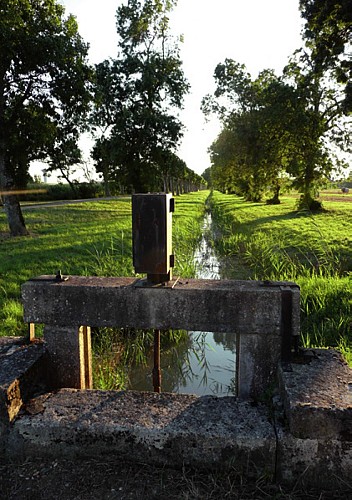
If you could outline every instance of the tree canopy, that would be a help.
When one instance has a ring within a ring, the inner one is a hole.
[[[349,117],[350,110],[351,60],[349,55],[351,39],[351,9],[347,9],[347,2],[301,0],[302,15],[307,19],[303,34],[307,45],[293,53],[281,77],[276,77],[271,70],[264,70],[254,80],[246,70],[245,66],[229,59],[215,67],[214,77],[217,86],[213,96],[207,96],[203,99],[202,108],[205,114],[216,113],[222,121],[223,130],[210,148],[212,163],[212,178],[214,185],[226,191],[235,191],[254,201],[260,200],[266,190],[273,193],[272,202],[278,202],[280,186],[287,179],[302,194],[299,206],[318,210],[322,205],[315,199],[318,187],[330,177],[334,169],[344,165],[335,152],[351,154],[351,121]]]
[[[146,0],[142,2],[135,0],[128,0],[127,4],[118,8],[116,18],[117,32],[119,36],[118,55],[116,59],[102,62],[96,66],[95,107],[90,120],[99,133],[92,157],[97,157],[97,150],[104,144],[105,149],[109,149],[110,166],[105,165],[104,176],[117,177],[127,188],[142,192],[152,190],[159,190],[167,181],[170,171],[164,164],[172,158],[171,164],[176,165],[173,155],[182,136],[183,127],[177,115],[189,86],[184,76],[177,43],[169,34],[168,25],[168,15],[175,2],[156,0]],[[103,164],[99,163],[96,167],[101,170]]]
[[[26,186],[30,161],[36,159],[55,158],[60,150],[68,150],[70,143],[75,150],[80,129],[84,126],[84,120],[88,107],[90,96],[88,83],[91,77],[91,70],[86,62],[87,46],[79,35],[76,21],[73,16],[64,17],[64,7],[54,0],[0,0],[0,188],[6,192]],[[11,233],[15,235],[26,234],[25,224],[15,195],[5,195],[4,202]]]
[[[217,84],[214,96],[207,96],[203,101],[203,111],[207,114],[215,112],[221,117],[223,129],[218,138],[210,148],[212,163],[212,175],[214,183],[222,190],[238,193],[253,201],[260,201],[265,191],[271,190],[273,203],[279,201],[279,194],[284,174],[292,159],[295,146],[295,137],[299,123],[300,108],[295,89],[276,75],[270,70],[264,70],[254,80],[243,65],[228,59],[216,67],[214,76]]]
[[[352,60],[351,56],[352,30],[352,4],[351,0],[300,0],[300,6],[301,14],[306,22],[304,27],[303,34],[305,40],[312,53],[312,59],[315,65],[315,72],[324,72],[328,70],[333,70],[336,81],[343,84],[345,88],[345,111],[352,112]]]

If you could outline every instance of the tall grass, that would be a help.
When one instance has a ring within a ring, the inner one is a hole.
[[[352,304],[351,299],[352,252],[350,242],[352,231],[352,202],[336,208],[333,202],[325,203],[327,211],[315,216],[308,212],[295,212],[293,201],[288,198],[282,205],[276,206],[248,203],[235,196],[225,195],[215,192],[209,197],[214,221],[218,228],[215,246],[220,255],[233,257],[240,260],[247,272],[247,276],[243,277],[261,280],[295,281],[301,288],[301,342],[304,347],[339,347],[349,359],[352,338],[351,325]]]

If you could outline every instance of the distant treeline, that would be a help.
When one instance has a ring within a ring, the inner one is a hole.
[[[101,182],[84,182],[78,183],[78,182],[74,184],[74,189],[68,184],[58,183],[60,184],[40,184],[36,183],[28,185],[26,193],[19,195],[20,201],[41,202],[45,201],[62,200],[84,199],[101,197],[104,196],[104,188]],[[120,194],[117,192],[111,191],[115,194]],[[36,192],[39,190],[43,192]]]

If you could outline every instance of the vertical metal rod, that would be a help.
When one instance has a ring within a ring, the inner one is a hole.
[[[93,389],[92,361],[91,344],[91,328],[87,326],[83,326],[83,346],[84,368],[84,373],[85,389]]]
[[[161,391],[161,380],[160,357],[160,330],[156,329],[154,331],[154,357],[153,378],[153,382],[154,392],[160,393]]]

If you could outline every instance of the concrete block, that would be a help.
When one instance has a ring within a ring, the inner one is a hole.
[[[237,375],[237,396],[242,399],[248,399],[251,397],[257,400],[263,397],[268,389],[275,379],[277,368],[280,358],[280,338],[275,335],[269,335],[265,336],[259,335],[239,335],[237,338],[236,353]]]
[[[278,374],[280,390],[285,409],[285,413],[288,420],[290,432],[297,438],[333,440],[340,440],[344,442],[352,442],[352,371],[343,359],[341,354],[333,350],[315,350],[310,350],[296,363],[292,363],[285,367],[280,366]]]
[[[183,280],[172,281],[165,285],[148,288],[141,286],[134,286],[140,281],[133,278],[112,278],[71,276],[67,281],[56,282],[53,276],[42,276],[29,281],[22,285],[22,294],[25,321],[32,323],[43,323],[55,326],[70,326],[85,325],[93,327],[105,326],[167,329],[172,328],[199,331],[234,332],[249,334],[281,334],[281,286],[265,287],[261,282],[226,280]],[[299,326],[299,316],[295,321],[295,328]]]
[[[277,429],[278,438],[277,461],[277,480],[288,485],[294,485],[298,488],[313,487],[330,490],[335,489],[342,485],[350,484],[352,473],[352,442],[335,439],[315,439],[300,439],[285,431]]]
[[[113,457],[117,460],[128,460],[136,462],[145,462],[180,467],[184,464],[199,467],[234,467],[248,477],[271,476],[275,471],[276,436],[268,418],[267,409],[261,405],[254,406],[247,402],[241,402],[232,397],[217,398],[212,396],[198,397],[190,395],[143,393],[139,392],[85,391],[62,389],[56,393],[37,398],[37,406],[43,410],[34,415],[22,415],[14,424],[8,448],[13,456],[86,457]]]
[[[299,331],[299,288],[291,283],[224,280],[173,280],[162,286],[144,286],[144,281],[131,278],[71,277],[66,281],[58,281],[52,276],[41,276],[23,284],[22,289],[25,321],[32,323],[44,323],[52,376],[57,387],[91,388],[86,374],[91,372],[88,356],[81,350],[80,325],[87,327],[131,327],[139,329],[180,329],[234,334],[238,335],[240,356],[236,357],[240,372],[237,383],[241,398],[259,398],[269,385],[283,351],[290,356],[292,339]]]
[[[4,437],[8,430],[10,424],[18,414],[23,404],[31,395],[37,386],[44,381],[42,359],[46,349],[42,343],[37,343],[29,345],[23,344],[23,339],[14,337],[2,337],[0,340],[0,448],[2,447]]]

